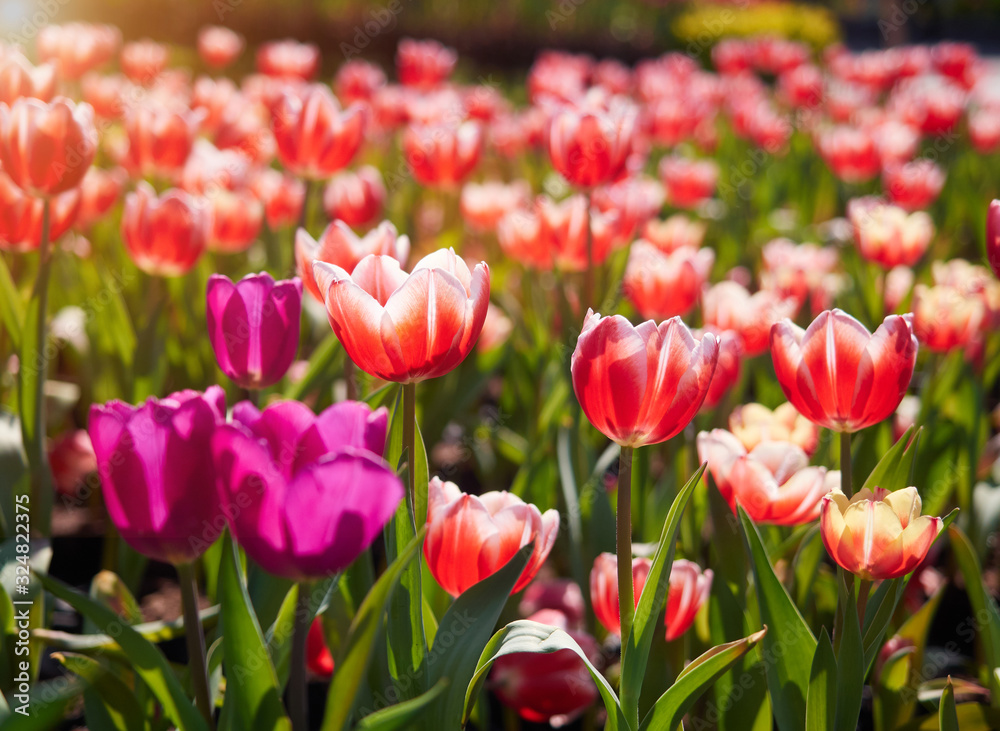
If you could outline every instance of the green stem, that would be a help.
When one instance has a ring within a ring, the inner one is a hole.
[[[288,704],[293,731],[308,731],[309,725],[306,667],[306,642],[311,623],[310,588],[308,582],[300,582],[297,587],[297,600],[294,617],[292,646],[291,650],[288,691]]]
[[[841,491],[849,498],[853,496],[852,481],[851,448],[851,432],[844,431],[840,433],[840,457],[841,479]]]
[[[185,633],[188,655],[188,667],[197,707],[210,728],[214,728],[213,717],[209,691],[204,634],[199,615],[197,586],[194,565],[190,563],[176,564],[180,584]]]
[[[345,357],[343,371],[346,387],[346,399],[352,401],[356,401],[359,395],[359,391],[357,378],[356,367],[353,361],[350,357]]]
[[[863,579],[860,581],[859,592],[857,602],[857,608],[859,625],[863,631],[864,629],[865,615],[870,592],[872,585],[872,581]]]
[[[414,530],[422,521],[422,517],[417,515],[416,477],[415,464],[416,428],[416,383],[406,383],[402,385],[403,391],[403,446],[406,451],[407,457],[408,503],[410,508],[410,514],[414,524]]]
[[[584,297],[584,301],[581,308],[586,307],[594,307],[595,305],[593,298],[594,292],[594,265],[592,224],[591,217],[592,195],[591,191],[587,190],[585,194],[586,216],[586,244],[587,264],[584,284],[585,288]]]
[[[306,179],[304,182],[304,189],[303,200],[298,225],[292,232],[292,246],[294,251],[294,246],[295,234],[298,228],[306,229],[308,231],[307,225],[309,222],[310,205],[313,197],[313,191],[316,185],[314,181]]]
[[[632,461],[634,447],[623,445],[621,449],[617,493],[617,564],[621,636],[623,644],[628,639],[634,615],[635,606],[632,567],[631,522],[631,485]]]
[[[47,337],[47,308],[52,256],[50,249],[50,201],[44,198],[39,253],[39,267],[22,341],[22,351],[20,355],[18,398],[21,418],[22,437],[30,468],[32,532],[47,537],[50,533],[53,489],[45,447],[46,427],[44,389],[48,368]],[[33,323],[35,327],[34,342],[29,341],[28,331]]]

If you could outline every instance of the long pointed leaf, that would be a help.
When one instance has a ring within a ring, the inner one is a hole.
[[[113,672],[106,666],[94,659],[83,655],[71,654],[53,653],[52,657],[59,662],[68,670],[83,679],[97,694],[115,728],[127,731],[142,731],[145,726],[144,715],[132,690]]]
[[[817,645],[816,639],[782,584],[777,578],[765,551],[757,528],[741,507],[738,508],[748,552],[751,558],[762,623],[771,628],[763,642],[765,655],[775,659],[766,665],[766,675],[776,721],[781,731],[797,731],[804,728],[805,710],[812,661]]]
[[[339,731],[346,729],[360,684],[366,676],[377,634],[383,627],[383,618],[392,593],[405,569],[417,556],[426,528],[423,528],[403,549],[374,585],[361,604],[352,622],[345,645],[335,664],[336,671],[331,684],[322,726],[323,731]]]
[[[355,727],[355,731],[396,731],[402,729],[411,729],[418,726],[418,721],[423,715],[429,705],[433,702],[443,693],[447,686],[447,680],[442,679],[428,691],[414,698],[378,711],[361,719]]]
[[[764,638],[768,630],[766,626],[761,630],[742,639],[712,648],[689,664],[678,676],[673,685],[658,699],[640,727],[640,731],[672,731],[680,727],[681,720],[700,697],[721,676]]]
[[[235,704],[239,728],[264,731],[290,728],[290,722],[284,711],[279,684],[261,629],[254,614],[235,545],[227,534],[225,540],[219,578],[219,589],[222,609],[224,665],[226,673],[226,701]]]
[[[838,699],[837,678],[837,664],[829,634],[824,626],[812,662],[806,704],[806,729],[834,729]]]
[[[38,572],[37,577],[47,591],[66,602],[110,636],[114,637],[133,663],[134,670],[143,680],[163,707],[165,715],[187,731],[207,731],[207,725],[192,703],[186,696],[180,683],[163,654],[156,647],[109,609],[50,576]]]
[[[662,628],[660,615],[665,606],[676,540],[683,513],[695,488],[699,485],[707,464],[702,465],[676,495],[665,520],[661,535],[646,582],[636,608],[632,627],[627,641],[623,643],[622,650],[620,691],[622,708],[632,727],[638,727],[639,698],[654,633]]]
[[[882,457],[861,488],[867,488],[873,491],[878,486],[890,491],[902,489],[908,486],[912,467],[917,450],[917,445],[922,427],[918,428],[914,434],[915,427],[910,427]]]
[[[550,653],[568,649],[577,654],[587,667],[603,700],[608,714],[605,731],[627,731],[629,727],[623,715],[616,696],[608,681],[592,664],[586,654],[570,635],[560,629],[528,620],[519,620],[509,624],[493,635],[482,652],[465,695],[463,725],[468,718],[494,661],[502,656],[527,652]]]

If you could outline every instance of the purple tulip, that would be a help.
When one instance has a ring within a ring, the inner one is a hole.
[[[247,276],[235,284],[226,276],[213,274],[207,284],[207,319],[209,336],[220,368],[232,381],[247,389],[260,389],[274,384],[282,378],[295,358],[298,349],[302,292],[302,281],[297,278],[275,282],[268,273]]]
[[[228,514],[233,536],[251,558],[270,573],[299,581],[327,576],[347,567],[370,545],[394,513],[404,494],[401,482],[381,456],[384,448],[388,417],[385,407],[374,412],[364,403],[347,401],[336,404],[317,415],[298,401],[282,401],[260,411],[247,401],[234,407],[232,423],[220,427],[212,439],[221,501],[230,507]]]
[[[225,396],[220,386],[212,386],[204,394],[194,391],[180,391],[162,399],[151,398],[138,407],[115,401],[91,407],[88,429],[97,459],[104,497],[111,519],[124,540],[137,551],[154,559],[175,564],[189,562],[201,555],[212,542],[204,540],[204,528],[222,514],[215,485],[214,464],[210,446],[212,434],[225,419]]]

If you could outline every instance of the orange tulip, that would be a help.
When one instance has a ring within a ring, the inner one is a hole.
[[[28,195],[12,182],[8,176],[0,172],[0,250],[19,252],[32,251],[39,248],[41,240],[43,200]],[[54,241],[61,237],[75,222],[81,207],[81,197],[79,188],[75,188],[50,199],[49,241]]]
[[[489,492],[479,496],[462,493],[458,486],[435,477],[429,482],[427,516],[428,529],[423,550],[428,568],[441,587],[451,595],[457,597],[475,584],[500,570],[520,548],[534,541],[533,554],[511,592],[515,594],[530,583],[552,549],[559,530],[559,513],[554,508],[542,513],[534,506],[507,492]]]
[[[729,418],[729,428],[747,450],[751,450],[758,444],[764,441],[790,442],[798,446],[810,456],[815,452],[818,445],[819,435],[819,428],[798,412],[791,403],[785,402],[772,410],[758,403],[750,403],[735,407]]]
[[[924,558],[942,527],[942,518],[921,515],[922,502],[915,486],[893,492],[876,487],[874,493],[866,487],[849,499],[837,489],[822,499],[821,514],[821,533],[826,549],[835,562],[846,570],[867,580],[878,580],[898,578],[914,570]]]
[[[305,185],[301,180],[270,168],[265,168],[256,172],[250,183],[251,189],[264,206],[267,224],[272,230],[276,230],[299,220],[305,196]]]
[[[473,348],[482,330],[489,302],[490,274],[488,266],[482,261],[471,273],[467,264],[451,250],[442,249],[424,257],[407,276],[394,257],[372,254],[361,260],[350,275],[343,267],[317,260],[313,261],[313,274],[320,292],[324,294],[330,323],[348,354],[359,368],[378,378],[401,383],[413,383],[447,374],[463,361]]]
[[[263,222],[263,204],[247,190],[233,191],[219,189],[206,199],[211,209],[211,227],[208,245],[209,250],[222,253],[233,253],[245,251],[256,240]]]
[[[42,61],[50,61],[56,64],[60,78],[73,80],[78,79],[85,73],[102,65],[112,58],[121,42],[121,33],[115,26],[80,23],[69,23],[62,25],[43,25],[37,36],[37,50]]]
[[[682,430],[696,414],[705,399],[718,360],[718,341],[714,335],[707,334],[698,342],[678,316],[658,324],[650,320],[634,328],[623,316],[604,317],[589,310],[572,357],[571,370],[574,390],[586,416],[601,433],[622,446],[634,447],[666,441]]]
[[[482,125],[474,121],[456,123],[441,122],[432,124],[410,125],[403,135],[403,148],[407,163],[415,179],[424,186],[454,187],[460,184],[474,169],[480,158],[483,145]]]
[[[169,59],[169,48],[165,45],[146,39],[139,41],[127,43],[123,46],[120,57],[121,70],[130,80],[144,85],[148,85],[161,74],[166,67]]]
[[[125,129],[129,140],[127,156],[121,162],[134,176],[141,177],[153,175],[169,177],[181,171],[193,149],[198,128],[204,117],[203,110],[172,109],[154,101],[131,109],[125,114]]]
[[[4,56],[0,51],[0,103],[11,104],[19,97],[30,97],[45,101],[50,100],[55,92],[56,80],[55,65],[47,63],[35,67],[22,55],[16,51]]]
[[[386,190],[379,170],[367,164],[354,172],[349,171],[341,172],[329,181],[323,194],[323,208],[331,220],[339,219],[350,226],[357,227],[367,226],[381,217],[386,197]]]

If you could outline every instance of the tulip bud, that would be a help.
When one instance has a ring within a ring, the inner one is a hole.
[[[877,487],[874,493],[866,487],[849,499],[837,489],[823,498],[821,512],[821,534],[828,553],[838,565],[866,580],[878,580],[898,578],[914,570],[926,555],[943,525],[941,518],[921,515],[921,500],[915,486],[892,492]]]

